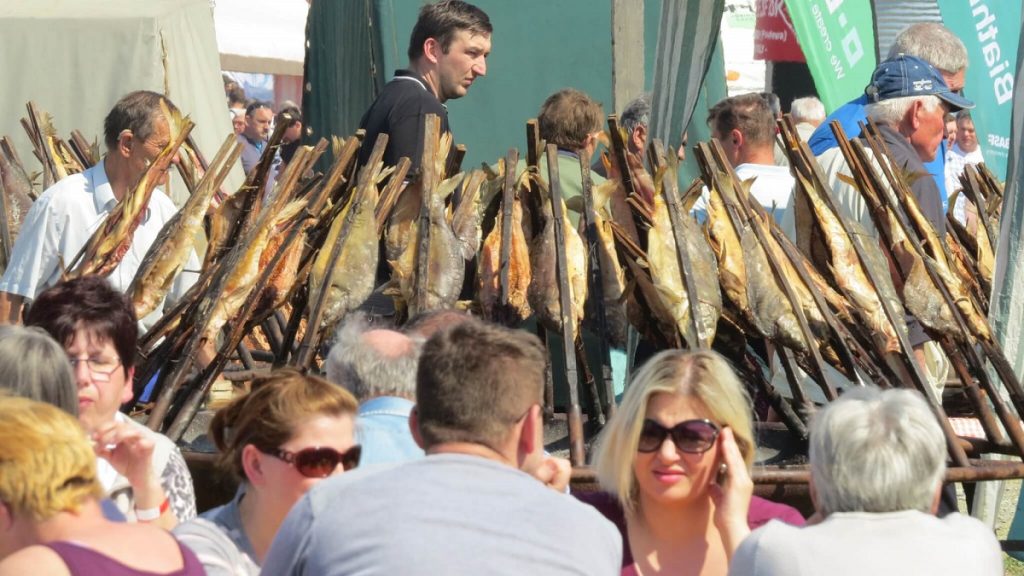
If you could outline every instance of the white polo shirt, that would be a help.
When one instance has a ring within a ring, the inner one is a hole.
[[[82,173],[68,176],[50,187],[33,203],[14,245],[9,263],[0,282],[0,290],[32,300],[42,291],[58,282],[65,267],[71,263],[91,236],[117,204],[102,161]],[[128,289],[148,249],[154,242],[163,226],[178,211],[172,201],[159,189],[154,189],[144,219],[134,232],[133,242],[119,265],[106,279],[122,293]],[[183,294],[198,279],[199,261],[193,251],[170,291],[172,299]],[[163,310],[159,308],[142,322],[148,327],[160,317]]]

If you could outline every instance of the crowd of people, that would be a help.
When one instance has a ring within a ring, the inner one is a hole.
[[[145,252],[175,208],[158,190],[128,254],[111,276],[61,279],[63,267],[168,142],[168,98],[140,90],[117,101],[105,122],[106,157],[97,166],[54,184],[32,206],[0,284],[0,405],[0,576],[31,574],[587,574],[999,574],[1003,566],[999,545],[989,527],[957,512],[943,483],[947,453],[942,432],[925,399],[917,392],[851,385],[836,402],[820,401],[809,431],[812,515],[753,495],[752,471],[756,455],[755,412],[748,388],[724,358],[711,350],[669,350],[643,355],[627,384],[624,350],[613,352],[622,400],[592,446],[597,491],[572,486],[570,463],[545,451],[543,396],[550,351],[532,332],[493,325],[457,309],[427,312],[398,327],[359,313],[345,318],[324,361],[324,377],[287,369],[273,370],[214,414],[209,430],[220,470],[239,486],[231,500],[198,515],[193,479],[178,446],[119,409],[143,392],[134,385],[137,339],[147,325],[124,294]],[[966,57],[962,43],[939,24],[919,24],[905,30],[869,80],[865,95],[828,116],[813,96],[792,102],[793,121],[824,167],[846,216],[871,224],[847,185],[849,172],[827,125],[836,118],[853,138],[865,117],[876,121],[900,168],[934,176],[914,180],[912,190],[931,220],[943,220],[946,191],[954,195],[963,166],[978,161],[978,144],[962,89]],[[424,5],[411,35],[408,68],[396,72],[361,121],[368,141],[389,133],[386,164],[405,156],[419,163],[424,114],[438,114],[448,130],[446,101],[464,96],[486,69],[493,27],[483,10],[459,0]],[[750,193],[786,228],[791,227],[793,178],[777,156],[775,122],[782,108],[769,93],[729,97],[710,108],[706,121],[741,178],[756,178]],[[582,91],[565,88],[548,97],[537,115],[542,139],[557,146],[559,162],[593,156],[601,137],[602,106]],[[225,86],[246,172],[260,162],[275,115],[270,103],[247,101],[238,86]],[[622,111],[628,154],[641,158],[646,146],[651,99],[641,94]],[[939,395],[946,375],[940,352],[910,317],[912,342]],[[275,121],[290,123],[276,165],[287,164],[304,131],[298,108],[284,107]],[[179,276],[171,301],[194,284],[198,261]],[[569,199],[582,193],[583,181],[562,179]],[[956,134],[947,140],[947,116],[953,112]]]

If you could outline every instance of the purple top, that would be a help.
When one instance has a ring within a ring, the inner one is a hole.
[[[594,507],[618,528],[622,536],[623,548],[623,574],[635,574],[633,567],[634,563],[630,548],[625,513],[615,496],[605,492],[573,493],[577,499]],[[794,508],[787,505],[776,503],[756,496],[752,496],[748,512],[748,525],[752,531],[773,519],[777,519],[785,523],[795,526],[804,526],[805,520],[802,515]]]
[[[78,543],[67,541],[59,541],[43,544],[58,555],[68,568],[69,572],[73,576],[205,576],[205,570],[196,557],[189,549],[177,543],[179,549],[183,559],[183,568],[172,572],[153,572],[136,570],[100,552]]]

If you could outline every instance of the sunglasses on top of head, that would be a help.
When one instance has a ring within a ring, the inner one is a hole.
[[[294,452],[278,449],[267,453],[291,465],[302,475],[309,478],[326,478],[332,474],[340,463],[346,472],[358,466],[361,454],[361,446],[357,444],[343,452],[327,447],[311,447]]]
[[[678,450],[685,453],[700,454],[709,450],[715,443],[719,434],[719,427],[708,419],[692,419],[681,422],[671,427],[666,427],[651,419],[645,419],[642,427],[638,444],[638,451],[644,453],[658,452],[667,437],[671,436],[673,442]]]

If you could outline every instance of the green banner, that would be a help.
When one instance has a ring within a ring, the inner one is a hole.
[[[1021,3],[1002,0],[938,0],[944,24],[961,39],[967,50],[969,64],[965,77],[965,96],[975,101],[977,105],[971,113],[985,162],[997,177],[1005,179],[1010,145],[1011,116],[1013,107],[1014,77],[1020,29],[1017,24],[1021,21]]]
[[[820,98],[829,113],[845,103],[862,95],[876,65],[874,50],[874,34],[871,4],[864,0],[785,0],[796,35],[806,59]]]

